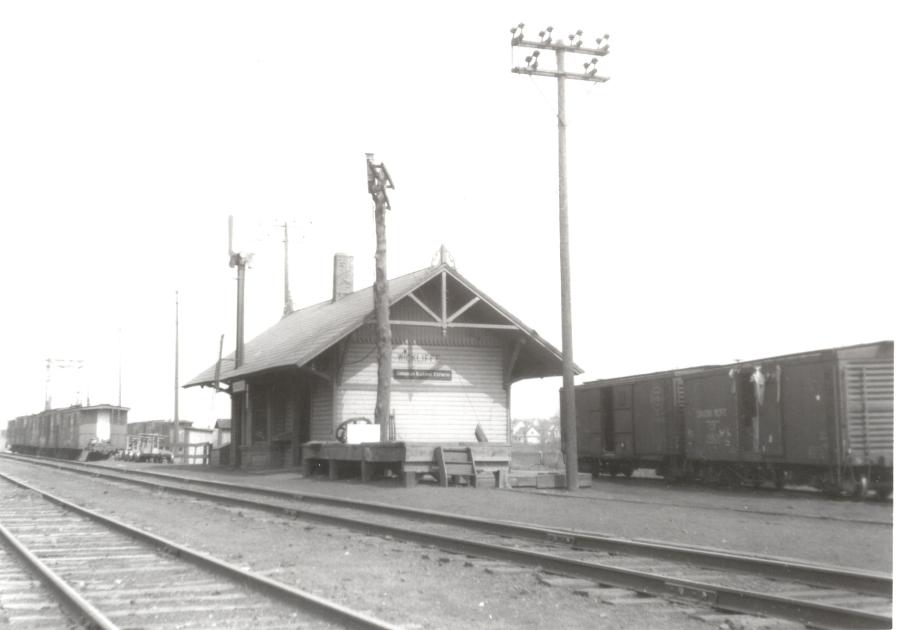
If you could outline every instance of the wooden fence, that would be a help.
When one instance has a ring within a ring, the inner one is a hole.
[[[177,450],[179,451],[175,456],[174,463],[178,464],[199,465],[209,465],[211,461],[212,444],[208,442],[204,443],[200,443],[183,445]]]

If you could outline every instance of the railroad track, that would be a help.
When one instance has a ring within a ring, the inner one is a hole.
[[[15,552],[0,543],[0,628],[14,627],[31,629],[42,628],[65,628],[73,625],[71,614],[65,611],[58,605],[52,592],[32,573]]]
[[[103,467],[41,462],[47,465],[117,481],[124,481],[244,508],[250,508],[435,547],[454,552],[581,580],[571,584],[587,595],[603,598],[620,596],[621,591],[696,603],[719,610],[791,620],[818,627],[891,628],[891,578],[887,575],[798,563],[787,560],[740,555],[678,545],[644,542],[386,505],[204,480],[176,478],[169,474],[130,470],[124,473]]]
[[[801,519],[809,521],[833,521],[857,524],[878,526],[891,528],[893,524],[888,520],[813,514],[802,514],[781,510],[761,510],[708,504],[694,505],[670,499],[658,500],[635,498],[631,496],[610,494],[602,496],[592,496],[588,494],[571,495],[563,491],[548,489],[535,490],[541,494],[557,497],[600,502],[617,502],[676,507],[684,507],[709,511],[742,513],[749,512],[754,515],[784,516],[793,519]],[[622,488],[632,485],[647,487],[661,484],[664,480],[642,479],[629,479],[617,482],[608,478],[597,483]],[[848,499],[825,498],[821,497],[810,499],[828,502],[837,501],[848,501]],[[795,490],[793,494],[809,495],[809,493]],[[743,493],[753,492],[752,489],[744,488]],[[700,486],[695,486],[694,490],[700,490]],[[770,490],[770,494],[774,492],[788,492]],[[734,493],[730,491],[726,495],[730,496]],[[534,492],[531,488],[526,492]],[[704,488],[702,494],[708,489]]]
[[[260,576],[71,503],[0,473],[0,539],[5,555],[0,556],[0,583],[4,586],[0,600],[0,621],[16,622],[23,627],[70,627],[74,624],[105,629],[124,627],[159,628],[188,625],[195,627],[244,628],[254,627],[275,628],[395,628],[385,622]],[[38,579],[45,587],[29,598],[23,590]],[[59,606],[50,605],[47,593],[52,593]]]

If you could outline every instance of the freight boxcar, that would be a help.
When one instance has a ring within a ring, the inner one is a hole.
[[[732,485],[741,483],[806,484],[829,491],[863,495],[871,488],[881,495],[890,494],[893,484],[893,341],[889,341],[775,357],[721,366],[710,366],[590,382],[576,387],[579,464],[594,473],[629,474],[637,467],[650,467],[670,479],[695,479]]]
[[[631,475],[636,468],[665,468],[670,460],[679,457],[683,449],[683,418],[681,406],[681,380],[674,371],[670,371],[584,383],[576,388],[577,433],[580,466],[584,470],[598,473]]]
[[[39,413],[17,418],[9,422],[7,439],[10,449],[14,452],[68,459],[75,459],[82,455],[93,458],[104,457],[126,446],[127,408],[111,405],[75,406],[66,408],[45,410]]]

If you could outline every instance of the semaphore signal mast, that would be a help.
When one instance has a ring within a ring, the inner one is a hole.
[[[228,220],[229,252],[229,266],[237,268],[237,303],[236,326],[235,368],[241,367],[243,361],[244,331],[244,304],[246,273],[246,268],[252,257],[251,253],[236,252],[233,248],[233,216],[229,216]]]

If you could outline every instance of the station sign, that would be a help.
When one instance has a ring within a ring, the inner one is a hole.
[[[393,377],[398,380],[428,380],[451,381],[452,377],[452,371],[444,369],[393,369]]]

